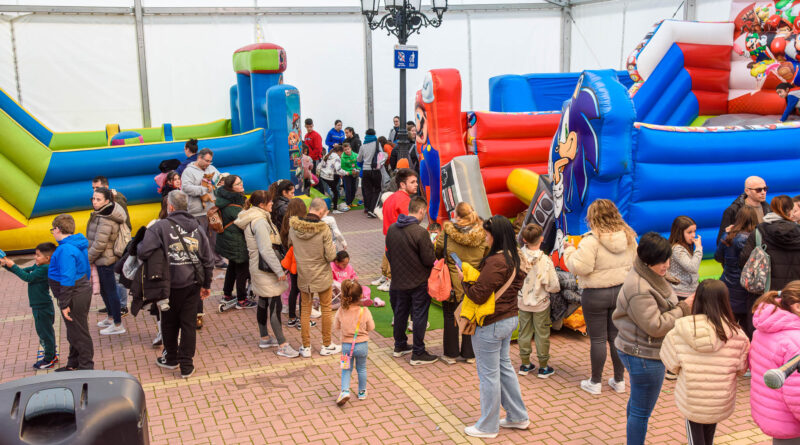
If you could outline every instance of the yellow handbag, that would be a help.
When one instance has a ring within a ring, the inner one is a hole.
[[[466,319],[470,324],[474,323],[482,327],[486,316],[494,314],[495,310],[495,293],[493,293],[485,303],[479,305],[475,303],[466,295],[460,306],[460,317]],[[462,270],[465,282],[473,282],[478,279],[480,272],[468,263],[463,263]],[[516,273],[516,269],[514,269],[510,278],[498,291],[501,296],[508,288],[514,280]]]

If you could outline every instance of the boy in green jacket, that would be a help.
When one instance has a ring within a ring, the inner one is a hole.
[[[56,340],[53,326],[55,317],[53,302],[50,296],[48,278],[48,270],[51,257],[56,248],[54,244],[49,242],[40,244],[36,247],[34,265],[23,269],[18,266],[8,257],[0,258],[0,265],[28,283],[28,290],[29,304],[32,309],[36,332],[44,349],[44,356],[32,366],[36,369],[50,369],[58,362],[56,355]]]

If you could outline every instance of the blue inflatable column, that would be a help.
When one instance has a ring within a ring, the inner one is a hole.
[[[268,128],[267,121],[267,111],[266,107],[267,95],[267,90],[273,86],[278,85],[281,77],[281,73],[251,73],[250,77],[251,83],[252,104],[253,116],[253,128]]]
[[[238,89],[237,85],[233,85],[230,89],[231,122],[232,134],[236,134],[240,133],[240,121],[239,117],[238,94]]]
[[[267,148],[269,159],[274,160],[269,169],[270,173],[275,175],[273,180],[284,179],[290,179],[297,184],[297,176],[291,174],[299,165],[300,126],[302,122],[300,116],[300,106],[299,91],[292,85],[278,85],[270,88],[267,92],[267,114],[269,131],[267,135]]]
[[[253,129],[253,116],[252,99],[250,74],[237,73],[237,90],[239,117],[239,130],[243,133]]]

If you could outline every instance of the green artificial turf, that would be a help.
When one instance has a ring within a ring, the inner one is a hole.
[[[369,308],[372,314],[376,327],[375,331],[384,337],[389,338],[393,336],[393,326],[391,325],[393,313],[389,303],[389,296],[388,292],[379,291],[375,286],[369,286],[371,290],[371,298],[373,299],[377,297],[386,302],[386,306],[382,307],[377,307],[373,306]],[[443,318],[441,305],[431,304],[429,311],[429,320],[430,326],[428,330],[442,329],[443,325]]]

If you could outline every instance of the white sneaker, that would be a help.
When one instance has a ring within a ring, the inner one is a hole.
[[[379,286],[383,284],[387,281],[387,278],[384,276],[382,276],[372,282],[371,285],[378,286]]]
[[[300,355],[304,358],[310,358],[311,356],[311,348],[309,347],[300,347],[299,352]]]
[[[385,282],[377,287],[377,291],[378,290],[385,292],[389,292],[390,288],[391,280],[386,280]]]
[[[299,356],[300,354],[297,350],[293,349],[288,343],[284,346],[279,348],[275,353],[279,356],[290,358],[294,358]]]
[[[279,346],[278,340],[273,337],[271,337],[265,340],[263,339],[259,340],[259,345],[258,343],[259,348],[264,349],[270,348],[271,347],[275,347]]]
[[[113,319],[109,318],[106,318],[97,323],[97,327],[104,328],[106,328],[112,325],[113,325]]]
[[[340,203],[338,207],[338,210],[341,212],[346,212],[350,210],[350,207],[345,203]]]
[[[282,308],[281,313],[284,314],[288,314],[289,312],[289,310],[288,305],[284,305]]]
[[[624,380],[617,382],[613,377],[608,380],[609,387],[610,385],[612,389],[618,393],[624,393],[625,391],[625,382]]]
[[[107,327],[99,332],[102,335],[114,335],[123,334],[127,331],[126,330],[123,324],[118,325],[114,325],[112,322],[112,325]]]
[[[341,352],[341,345],[335,344],[336,343],[331,343],[331,344],[327,346],[323,346],[320,350],[320,355],[324,356],[333,355]]]
[[[311,309],[310,318],[320,318],[321,316],[321,311],[317,309],[313,309],[313,308]]]
[[[501,418],[499,422],[499,427],[504,428],[516,429],[525,430],[529,428],[530,422],[529,420],[518,422],[508,422],[506,418]]]
[[[586,380],[582,380],[580,384],[581,389],[591,394],[596,395],[601,395],[601,383],[592,383],[590,378]]]
[[[483,432],[479,430],[474,426],[467,426],[464,430],[465,434],[473,437],[484,438],[493,438],[497,437],[498,433],[489,433]]]

